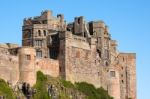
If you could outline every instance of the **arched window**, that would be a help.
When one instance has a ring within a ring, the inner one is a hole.
[[[109,66],[108,62],[106,60],[105,65],[105,66]]]
[[[101,57],[101,52],[98,48],[97,50],[97,54],[98,52],[100,59]]]
[[[41,36],[41,32],[42,31],[38,30],[38,36]]]
[[[48,35],[46,34],[46,30],[43,30],[44,36]]]

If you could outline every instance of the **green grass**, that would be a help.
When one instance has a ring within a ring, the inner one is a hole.
[[[34,94],[34,99],[50,99],[50,96],[49,98],[46,86],[47,78],[42,72],[38,71],[37,74],[37,81],[34,87],[37,91],[35,95]]]
[[[68,88],[72,88],[76,90],[78,90],[85,94],[87,97],[87,99],[113,99],[113,98],[109,96],[107,91],[106,91],[102,88],[95,88],[94,85],[86,83],[86,82],[75,83],[74,85],[69,81],[61,80],[62,83],[64,87]]]
[[[64,87],[69,88],[75,88],[75,86],[69,81],[67,81],[63,79],[60,80],[60,81],[63,85]]]
[[[70,99],[68,95],[67,95],[63,92],[61,92],[59,96],[59,99]]]
[[[82,83],[75,83],[75,85],[77,89],[85,94],[86,94],[88,99],[113,99],[113,98],[109,96],[107,91],[106,91],[102,88],[96,88],[91,84],[89,84],[85,82],[80,82]]]
[[[70,94],[66,93],[66,91],[65,90],[67,90],[67,92],[72,90],[74,92],[81,93],[84,97],[85,95],[86,99],[113,99],[113,98],[109,96],[107,91],[106,91],[102,88],[95,88],[94,85],[86,83],[87,82],[82,82],[73,84],[69,81],[65,81],[65,80],[44,75],[41,71],[38,71],[37,74],[37,81],[35,85],[32,87],[35,88],[37,92],[36,93],[32,99],[50,99],[52,98],[48,96],[47,86],[50,85],[54,85],[59,91],[59,99],[70,99]],[[0,80],[0,95],[6,96],[6,99],[14,99],[15,95],[14,95],[12,90],[4,80]],[[60,89],[63,87],[66,89],[64,90],[62,90]]]
[[[12,90],[4,80],[0,79],[0,96],[5,96],[6,98],[7,99],[15,99],[14,95]]]

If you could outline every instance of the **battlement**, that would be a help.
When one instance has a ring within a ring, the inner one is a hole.
[[[136,59],[136,53],[122,53],[122,51],[119,55],[123,57],[128,57],[130,59]]]
[[[45,20],[50,19],[51,16],[52,18],[52,11],[48,10],[44,10],[46,11],[42,11],[40,16],[36,16],[32,17],[24,18],[24,21],[31,20],[43,20],[41,19]]]
[[[47,26],[51,28],[49,29],[58,29],[54,27],[56,27],[56,25],[59,25],[60,28],[62,28],[62,24],[64,23],[64,15],[60,14],[57,15],[57,17],[52,16],[52,11],[48,10],[44,10],[46,11],[42,11],[40,16],[26,18],[24,19],[24,23],[23,27],[25,27],[23,29],[27,27],[25,26],[29,26],[32,25],[30,26],[34,25],[35,29],[37,25],[38,26],[41,28],[44,26],[42,25],[47,25]],[[50,25],[52,26],[49,26]]]
[[[3,43],[5,44],[0,44],[0,48],[9,49],[14,48],[18,48],[20,46],[18,44],[8,43]]]
[[[92,23],[93,24],[93,28],[104,28],[104,30],[106,26],[104,22],[105,21],[99,20],[97,21],[92,21],[88,23]]]

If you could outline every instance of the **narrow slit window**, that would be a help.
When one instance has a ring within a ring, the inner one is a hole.
[[[43,31],[44,35],[44,36],[48,35],[46,34],[46,30]]]

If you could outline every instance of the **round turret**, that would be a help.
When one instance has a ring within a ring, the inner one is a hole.
[[[32,87],[36,82],[36,77],[35,62],[35,55],[36,57],[35,49],[30,47],[22,47],[24,48],[20,48],[19,51],[19,64],[20,78],[19,77],[20,82],[24,82],[29,83]]]

